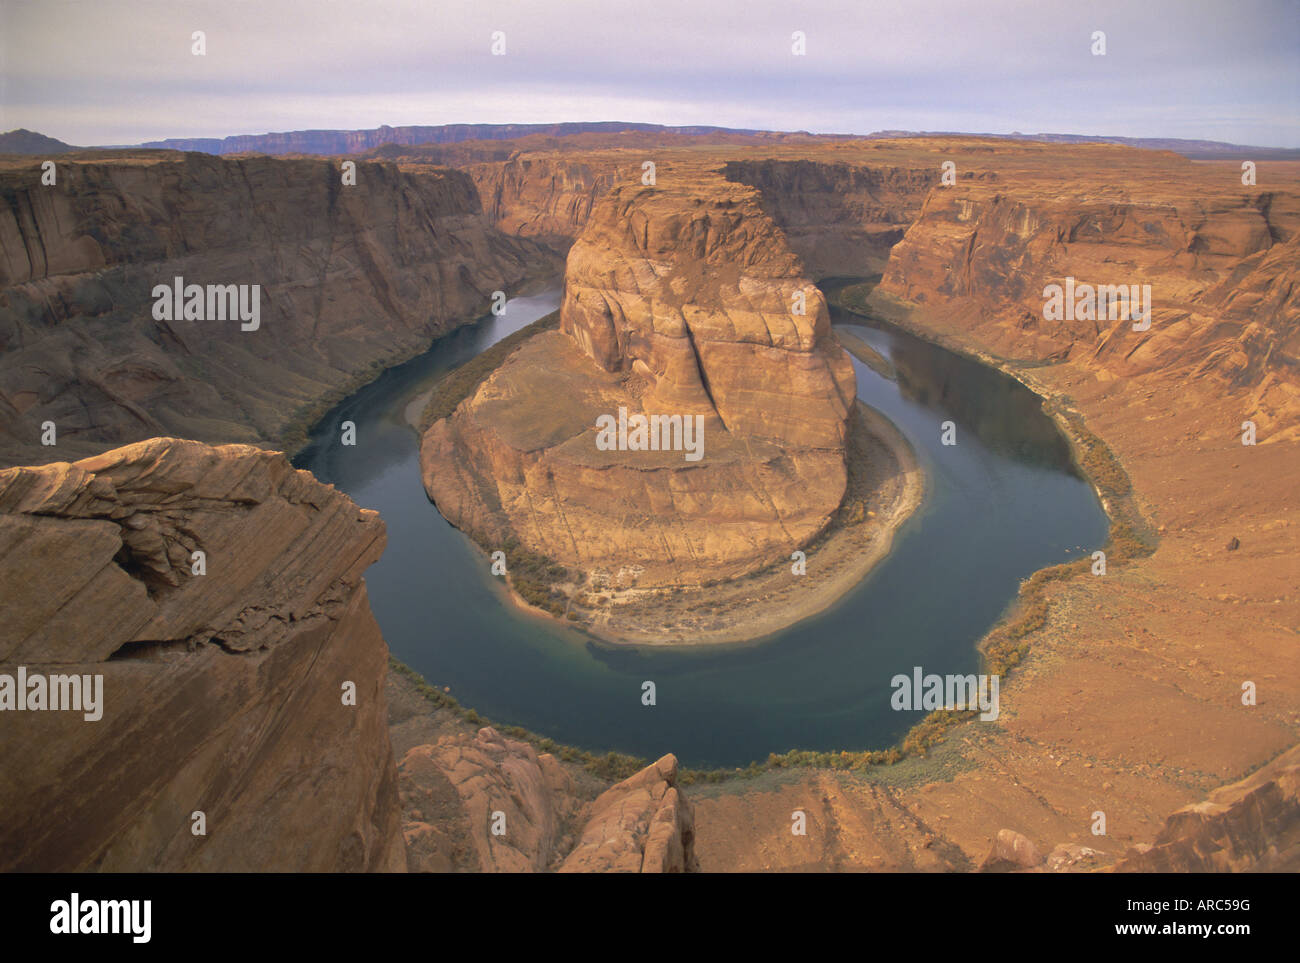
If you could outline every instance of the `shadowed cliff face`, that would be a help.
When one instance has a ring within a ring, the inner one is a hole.
[[[836,275],[872,275],[880,273],[888,261],[891,250],[920,211],[921,206],[937,178],[935,169],[912,166],[871,166],[809,160],[746,160],[727,162],[722,171],[728,179],[754,187],[760,192],[762,205],[787,235],[791,246],[815,279]]]
[[[520,541],[526,549],[616,584],[690,584],[742,574],[784,558],[822,531],[844,494],[844,431],[856,388],[849,358],[831,338],[825,301],[751,191],[713,174],[661,174],[659,187],[618,187],[603,195],[569,254],[560,332],[539,335],[514,354],[450,417],[430,427],[421,449],[425,485],[445,517],[487,545]],[[698,418],[704,430],[701,459],[686,460],[681,451],[603,450],[597,447],[596,420],[624,408],[634,414]]]
[[[88,154],[59,162],[56,186],[42,186],[39,166],[28,160],[0,166],[0,464],[86,455],[115,444],[166,433],[217,441],[291,443],[321,402],[487,309],[493,290],[507,290],[547,259],[532,242],[503,236],[488,226],[469,176],[444,168],[402,173],[389,164],[360,163],[355,186],[343,186],[336,161],[236,159],[148,151],[142,154]],[[243,331],[239,320],[157,320],[153,289],[180,276],[187,285],[259,285],[260,325]],[[49,420],[57,427],[58,448],[41,447],[42,425]]]
[[[156,438],[82,461],[0,471],[0,673],[103,675],[98,722],[74,711],[5,711],[0,744],[6,777],[0,789],[0,870],[352,871],[405,869],[396,774],[387,732],[384,687],[387,650],[369,609],[362,573],[384,549],[384,523],[273,452]],[[206,836],[192,833],[195,812],[204,813]],[[204,573],[196,574],[193,552],[203,552]]]
[[[625,162],[623,171],[616,165],[607,165],[546,155],[515,156],[502,163],[478,163],[464,167],[473,179],[483,203],[484,212],[491,224],[507,234],[534,238],[566,251],[584,227],[598,198],[612,187],[617,178],[631,176],[633,165]]]

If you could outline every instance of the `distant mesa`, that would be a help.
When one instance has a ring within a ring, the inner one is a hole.
[[[240,153],[332,155],[362,153],[382,148],[448,145],[474,141],[513,141],[525,138],[574,138],[580,136],[652,135],[662,143],[675,138],[706,138],[715,146],[721,143],[823,142],[928,138],[983,138],[1071,145],[1110,144],[1174,152],[1190,158],[1208,160],[1244,157],[1255,160],[1300,160],[1300,149],[1244,145],[1210,140],[1055,133],[1026,134],[1016,131],[1007,134],[935,131],[882,130],[867,134],[779,131],[699,125],[670,126],[648,123],[604,121],[545,124],[459,124],[388,126],[351,130],[322,129],[229,135],[224,137],[169,138],[132,145],[100,145],[97,149],[166,149],[223,155]],[[0,134],[0,154],[36,154],[63,153],[82,149],[24,128]]]
[[[0,134],[0,154],[40,154],[44,155],[65,153],[81,149],[58,140],[30,130],[20,128]]]

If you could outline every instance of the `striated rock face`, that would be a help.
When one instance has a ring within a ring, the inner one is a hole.
[[[808,160],[731,160],[722,169],[726,178],[758,189],[764,207],[789,238],[790,247],[798,254],[814,278],[880,274],[889,260],[890,251],[919,213],[928,191],[938,183],[939,170],[912,166],[876,166]]]
[[[600,795],[594,802],[583,805],[568,773],[551,754],[538,754],[528,743],[503,737],[487,726],[473,736],[458,733],[408,750],[399,768],[409,867],[412,871],[536,872],[557,869],[564,872],[679,872],[695,870],[693,810],[676,787],[676,758],[669,755]]]
[[[1054,171],[1045,162],[1019,161],[1024,169],[993,176],[971,176],[931,193],[905,238],[895,247],[879,292],[931,312],[948,314],[993,353],[1012,358],[1064,360],[1117,377],[1179,372],[1192,379],[1212,378],[1224,388],[1252,390],[1257,424],[1273,439],[1300,438],[1294,416],[1300,413],[1300,401],[1290,373],[1300,361],[1300,201],[1294,191],[1244,187],[1231,168],[1204,169],[1171,155],[1098,147],[1071,157],[1069,191],[1061,179],[1064,157]],[[1137,333],[1127,315],[1099,317],[1080,309],[1058,320],[1044,316],[1044,288],[1070,279],[1089,286],[1150,285],[1151,329]]]
[[[383,522],[274,452],[158,438],[81,461],[0,471],[0,673],[103,675],[99,721],[74,711],[6,711],[0,719],[0,756],[6,776],[0,788],[0,870],[73,871],[311,871],[404,869],[396,774],[387,732],[384,690],[387,650],[369,609],[362,574],[385,546]],[[193,835],[194,814],[203,813],[207,835]],[[205,572],[196,575],[194,552],[202,552]]]
[[[630,174],[633,166],[625,162],[626,173],[616,165],[554,156],[516,153],[503,163],[481,163],[466,165],[465,170],[473,179],[482,200],[484,212],[495,227],[509,234],[534,238],[566,250],[585,226],[597,199],[612,187],[618,174]]]
[[[451,416],[428,429],[421,448],[425,487],[445,517],[486,545],[513,543],[612,584],[686,584],[736,576],[770,564],[811,540],[826,526],[845,489],[844,438],[856,384],[849,358],[831,337],[827,306],[751,190],[706,173],[664,188],[618,187],[603,195],[569,255],[560,332],[538,335],[515,353]],[[600,450],[596,423],[603,414],[616,419],[621,407],[631,415],[678,416],[703,426],[699,458],[687,460],[684,450]]]
[[[847,355],[832,341],[826,303],[752,192],[709,181],[689,193],[636,187],[615,189],[599,207],[568,257],[561,326],[604,371],[629,372],[642,378],[641,403],[648,412],[701,412],[730,432],[802,447],[842,447],[848,408],[855,394],[855,381]]]
[[[560,872],[691,872],[699,869],[694,852],[694,810],[676,785],[678,760],[670,754],[599,796],[591,806],[579,840],[560,868]]]
[[[59,161],[56,186],[41,186],[39,162],[10,160],[0,164],[0,464],[86,456],[110,446],[164,434],[232,442],[284,444],[306,427],[306,416],[328,398],[487,309],[493,290],[508,290],[543,258],[533,241],[503,236],[488,225],[469,175],[443,168],[400,171],[391,164],[359,163],[355,186],[343,186],[337,161],[140,153],[86,153]],[[260,286],[260,322],[256,330],[241,330],[240,320],[156,320],[154,286],[171,285],[178,276],[187,284]],[[40,444],[46,420],[58,428],[56,453]]]

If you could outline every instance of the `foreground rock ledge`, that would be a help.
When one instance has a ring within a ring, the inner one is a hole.
[[[388,737],[384,689],[387,651],[369,607],[361,573],[378,558],[386,541],[382,520],[271,451],[160,438],[127,446],[87,460],[0,471],[0,672],[103,674],[102,718],[92,723],[73,711],[5,711],[1,727],[0,870],[52,871],[312,871],[405,869],[395,767]],[[193,813],[205,814],[207,835],[192,835]],[[206,575],[192,574],[195,551],[205,552]],[[355,683],[356,705],[343,705],[343,683]]]
[[[551,753],[538,754],[530,744],[505,737],[489,726],[474,733],[445,735],[435,743],[415,746],[405,753],[399,769],[408,864],[411,871],[558,872],[691,872],[699,869],[694,852],[694,810],[677,786],[677,757],[669,754],[585,804],[569,772]]]

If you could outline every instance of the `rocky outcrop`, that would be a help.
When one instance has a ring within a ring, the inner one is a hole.
[[[707,174],[673,179],[673,187],[616,187],[602,197],[568,258],[561,332],[540,334],[520,349],[448,418],[431,426],[422,443],[422,467],[427,490],[444,516],[487,546],[518,545],[609,584],[678,585],[734,577],[783,559],[823,531],[845,491],[844,433],[856,386],[849,358],[831,337],[827,304],[749,188]],[[598,418],[617,419],[622,408],[629,418],[663,415],[701,429],[698,457],[688,458],[681,430],[655,451],[598,447]]]
[[[1007,872],[1037,867],[1043,863],[1043,858],[1031,841],[1022,834],[1010,829],[999,829],[988,853],[979,867],[979,871],[985,873]]]
[[[540,755],[526,742],[506,738],[487,726],[472,737],[465,735],[443,737],[437,744],[418,746],[408,751],[399,768],[404,809],[409,813],[405,831],[414,871],[436,871],[453,868],[490,872],[534,872],[547,870],[561,845],[561,828],[575,807],[569,776],[550,753]],[[458,867],[450,857],[445,822],[425,820],[445,783],[452,791],[458,817],[473,847],[474,860]]]
[[[6,777],[0,788],[0,870],[74,871],[403,870],[396,774],[387,731],[384,690],[387,650],[369,609],[362,574],[384,548],[382,521],[270,451],[158,438],[80,461],[0,471],[0,678],[69,676],[103,677],[96,721],[77,711],[20,711],[1,694],[0,752]]]
[[[549,753],[538,754],[528,743],[504,737],[489,726],[472,735],[462,732],[408,750],[399,768],[409,867],[412,871],[561,872],[678,872],[695,871],[693,810],[676,785],[677,760],[671,754],[601,794],[594,802],[584,803],[565,768]]]
[[[639,773],[607,790],[591,806],[577,844],[560,868],[560,872],[691,872],[699,869],[694,850],[694,810],[677,786],[677,761],[674,755],[667,755]]]
[[[80,457],[120,444],[166,433],[217,442],[270,443],[291,448],[324,402],[489,308],[493,290],[510,291],[531,267],[550,263],[531,241],[503,236],[487,223],[472,181],[464,172],[429,167],[407,172],[382,163],[359,163],[354,186],[343,186],[337,161],[257,158],[222,159],[195,154],[104,152],[59,159],[56,185],[42,186],[39,163],[14,159],[0,168],[0,465]],[[188,285],[236,285],[257,286],[260,313],[255,330],[203,299],[205,320],[158,319],[154,289],[179,277]],[[56,426],[57,448],[41,446],[46,421]]]
[[[1218,790],[1207,799],[1178,810],[1167,818],[1165,826],[1152,844],[1135,847],[1113,867],[1118,872],[1294,872],[1300,869],[1300,746],[1247,779]]]

